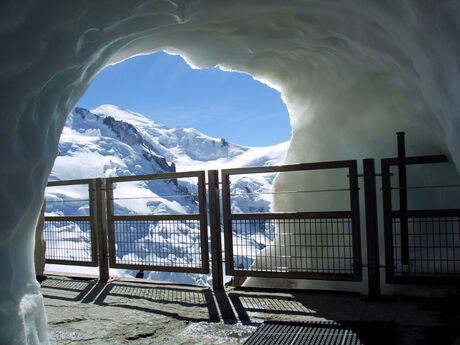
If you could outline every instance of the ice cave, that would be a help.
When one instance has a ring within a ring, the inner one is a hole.
[[[4,1],[0,15],[0,34],[2,46],[0,74],[1,106],[1,162],[0,271],[2,278],[0,297],[0,344],[47,344],[46,319],[42,300],[33,270],[34,227],[40,210],[43,192],[57,152],[57,145],[66,117],[95,76],[104,66],[116,63],[132,56],[162,50],[183,56],[189,64],[197,68],[218,66],[222,69],[244,72],[280,91],[290,113],[293,135],[286,162],[310,162],[352,158],[378,158],[394,155],[394,132],[405,131],[410,139],[408,154],[446,154],[452,162],[443,173],[447,179],[455,180],[460,161],[459,83],[460,79],[460,3],[453,1],[370,1],[364,0],[346,1],[298,0],[288,1],[139,0],[133,1],[49,1]],[[291,198],[277,204],[294,207],[309,200]],[[277,187],[295,182],[279,178]]]

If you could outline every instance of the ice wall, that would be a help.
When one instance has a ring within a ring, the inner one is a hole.
[[[67,115],[98,71],[107,65],[135,55],[164,49],[182,55],[194,66],[203,67],[219,65],[223,68],[249,73],[281,91],[291,113],[293,136],[287,162],[387,156],[394,155],[393,132],[404,129],[411,139],[408,154],[447,153],[460,167],[459,106],[459,64],[460,58],[459,23],[460,3],[455,1],[390,1],[258,0],[254,1],[178,0],[106,0],[94,1],[11,0],[2,2],[0,14],[0,39],[2,50],[0,57],[0,148],[0,275],[0,344],[32,344],[47,343],[43,306],[33,274],[33,230],[40,208],[42,194],[56,154],[58,139]],[[285,202],[290,208],[309,200],[291,200]],[[280,179],[278,188],[289,186],[290,181]]]

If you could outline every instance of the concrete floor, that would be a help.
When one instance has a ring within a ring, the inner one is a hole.
[[[363,345],[393,344],[416,345],[459,345],[460,323],[460,298],[443,299],[409,298],[387,298],[371,302],[359,295],[305,291],[278,291],[230,288],[223,291],[214,291],[210,288],[156,283],[143,280],[111,280],[105,283],[98,283],[95,279],[71,278],[51,276],[41,284],[48,316],[51,344],[175,344],[243,344],[263,321],[322,321],[331,320],[359,326],[355,328]]]

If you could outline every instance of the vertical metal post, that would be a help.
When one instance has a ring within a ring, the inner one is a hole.
[[[213,289],[221,289],[224,287],[223,282],[222,253],[221,234],[220,211],[219,185],[218,174],[218,170],[209,170],[208,173],[209,200],[210,230],[212,266],[212,271]]]
[[[201,250],[202,264],[202,268],[209,274],[209,251],[208,232],[207,219],[206,190],[206,175],[204,171],[200,171],[202,172],[198,172],[198,183],[199,205],[200,231]]]
[[[108,253],[109,267],[116,265],[116,252],[114,224],[113,218],[114,214],[113,186],[112,180],[105,179],[106,213],[105,218],[107,222],[106,229],[107,233],[106,234],[108,241]]]
[[[98,220],[97,213],[97,192],[96,179],[92,179],[88,184],[89,190],[89,203],[90,209],[91,243],[91,253],[92,263],[94,266],[98,266],[98,229],[97,218]]]
[[[352,216],[352,228],[353,250],[353,274],[355,279],[360,280],[362,279],[361,239],[360,232],[361,234],[360,218],[359,195],[358,171],[357,162],[356,160],[352,160],[349,166],[349,177],[350,199],[350,204]]]
[[[223,213],[222,219],[224,223],[224,239],[225,261],[225,269],[227,274],[235,274],[234,264],[233,249],[232,227],[231,218],[231,211],[230,188],[230,178],[228,174],[226,168],[221,171],[222,195],[222,215]]]
[[[384,248],[385,252],[385,263],[386,279],[386,283],[392,283],[394,279],[394,252],[393,229],[392,203],[391,186],[390,159],[382,159],[381,162],[382,186],[383,208],[383,214],[384,232],[385,244]]]
[[[407,188],[406,165],[405,160],[406,156],[405,151],[405,138],[404,140],[405,132],[397,132],[398,155],[399,185],[400,213],[400,230],[401,238],[400,236],[401,254],[401,264],[405,265],[409,264],[409,254],[408,231],[407,204]]]
[[[366,224],[367,250],[368,278],[368,294],[370,298],[379,297],[381,293],[380,288],[379,252],[378,229],[377,206],[375,171],[375,164],[373,159],[363,159],[364,183]]]
[[[106,201],[106,183],[105,179],[98,178],[96,181],[96,216],[97,238],[98,247],[99,267],[99,275],[100,280],[108,280],[109,278],[108,249],[107,251],[107,224]]]

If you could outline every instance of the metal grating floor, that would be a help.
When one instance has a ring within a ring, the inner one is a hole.
[[[365,322],[348,323],[336,323],[331,321],[319,322],[285,322],[265,321],[244,344],[247,345],[359,345],[380,344],[382,340],[387,344],[393,343],[390,339],[382,339],[379,335],[380,332],[375,333],[375,322],[371,325]],[[363,342],[363,337],[366,341],[370,332],[377,338],[377,342]],[[387,338],[389,333],[384,332],[383,338]],[[365,330],[362,337],[358,335],[362,330]],[[382,328],[388,328],[388,324],[386,326]]]

